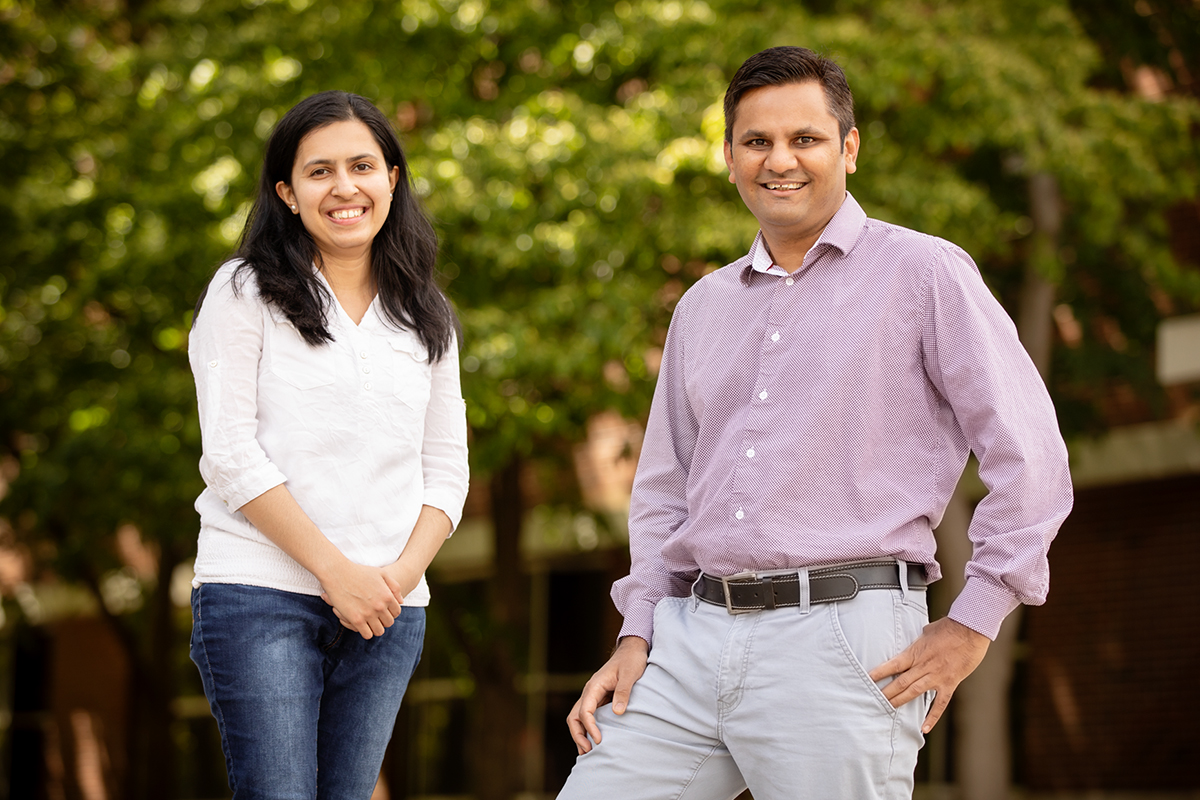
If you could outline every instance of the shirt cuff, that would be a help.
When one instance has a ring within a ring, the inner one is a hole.
[[[272,463],[267,463],[250,473],[233,482],[214,488],[214,492],[223,500],[231,512],[235,512],[247,503],[273,488],[286,482],[286,478],[280,470]]]
[[[426,489],[422,499],[422,504],[436,508],[444,512],[451,522],[451,529],[448,535],[452,535],[459,525],[461,521],[464,499],[457,492]]]
[[[618,636],[618,641],[622,638],[628,636],[636,636],[645,640],[648,644],[652,646],[653,620],[655,605],[639,602],[626,611],[623,625]]]
[[[995,641],[1004,620],[1020,603],[1014,594],[1007,589],[974,577],[968,577],[962,591],[953,603],[948,616],[952,619]]]

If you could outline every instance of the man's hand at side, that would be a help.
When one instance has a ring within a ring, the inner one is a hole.
[[[991,641],[987,637],[949,618],[943,618],[927,625],[921,636],[902,652],[869,672],[871,679],[876,682],[893,675],[893,680],[881,689],[886,698],[897,708],[931,690],[936,691],[936,697],[922,725],[922,732],[929,733],[944,712],[956,688],[981,662]]]
[[[611,699],[614,713],[623,715],[628,704],[631,688],[644,672],[648,660],[649,644],[638,636],[626,636],[621,639],[613,654],[603,667],[595,673],[585,686],[580,698],[575,704],[567,718],[567,724],[580,756],[592,750],[592,743],[588,737],[598,744],[602,740],[594,715],[596,709]]]

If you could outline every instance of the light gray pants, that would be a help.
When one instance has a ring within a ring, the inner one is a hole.
[[[894,710],[867,672],[901,651],[918,636],[929,618],[924,591],[865,590],[849,601],[730,615],[724,608],[690,598],[666,598],[655,608],[654,641],[647,670],[634,687],[626,714],[617,717],[607,704],[596,713],[603,741],[579,758],[558,800],[730,800],[748,786],[757,800],[859,800],[911,798],[917,753],[924,740],[920,728],[932,695]]]

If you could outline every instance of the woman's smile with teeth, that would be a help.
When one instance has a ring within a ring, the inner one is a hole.
[[[335,219],[345,220],[362,216],[364,209],[360,208],[354,209],[343,209],[330,212],[330,216]]]

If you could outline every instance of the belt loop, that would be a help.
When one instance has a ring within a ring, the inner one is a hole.
[[[908,565],[906,561],[897,559],[898,575],[902,596],[902,600],[905,605],[909,605],[910,595],[910,588],[908,578]]]
[[[799,610],[801,615],[805,615],[809,614],[811,605],[810,582],[809,572],[808,568],[802,568],[797,571],[799,582]]]
[[[692,612],[696,611],[701,601],[697,592],[697,586],[704,577],[703,571],[700,571],[692,582],[690,591],[691,607]]]

